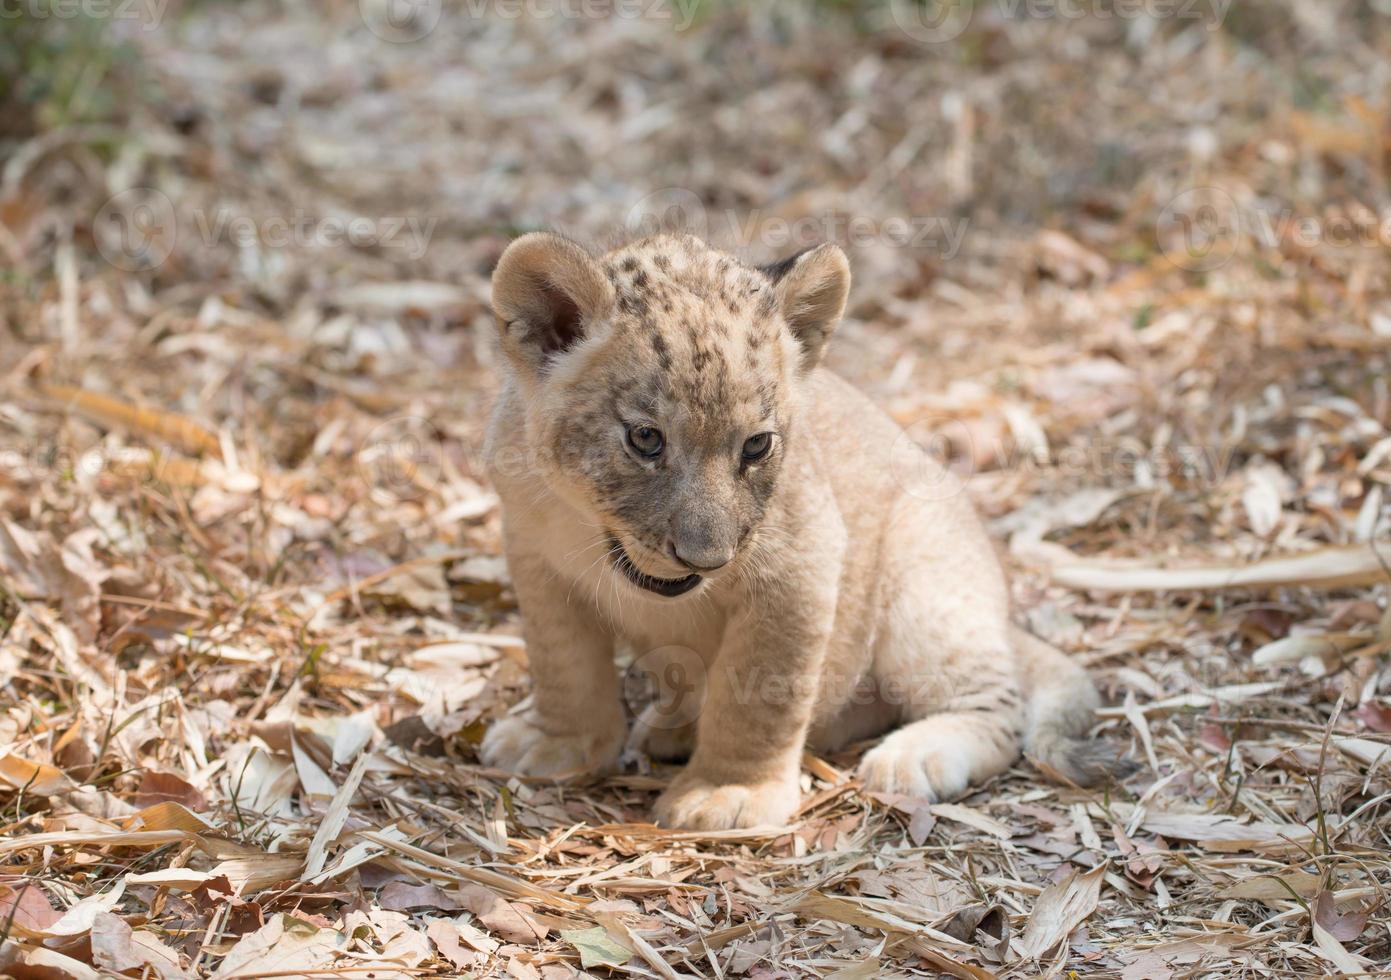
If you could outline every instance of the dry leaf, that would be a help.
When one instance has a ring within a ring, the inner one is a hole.
[[[208,810],[208,802],[201,792],[177,775],[152,771],[147,771],[142,777],[140,785],[133,801],[137,807],[145,808],[167,802],[176,803],[192,811],[199,812]]]
[[[1014,835],[1012,829],[999,821],[967,806],[947,803],[948,804],[931,804],[930,809],[934,816],[964,824],[1000,839],[1007,839]]]
[[[104,893],[94,894],[79,901],[72,906],[55,921],[42,930],[45,935],[55,937],[67,937],[83,935],[91,930],[94,922],[98,916],[112,911],[121,899],[126,886],[125,880],[121,880],[113,887]]]
[[[1353,716],[1363,723],[1369,730],[1380,733],[1391,732],[1391,703],[1384,701],[1376,701],[1370,700],[1363,703],[1353,712]]]
[[[382,888],[378,895],[378,901],[383,909],[398,911],[405,911],[424,908],[442,910],[457,910],[465,907],[458,899],[432,884],[415,885],[397,881],[392,881]]]
[[[1064,879],[1049,886],[1038,898],[1031,912],[1021,940],[1023,956],[1038,960],[1063,941],[1092,914],[1098,903],[1105,870],[1104,864],[1084,873],[1071,872]]]
[[[1313,914],[1315,923],[1323,929],[1334,939],[1341,942],[1349,942],[1359,937],[1366,927],[1371,910],[1363,909],[1354,912],[1344,913],[1339,912],[1334,894],[1327,891],[1320,891],[1313,902]]]
[[[438,950],[441,956],[457,969],[469,970],[479,962],[479,954],[474,950],[465,948],[460,939],[459,931],[455,924],[446,919],[435,919],[427,925],[426,934]]]
[[[346,945],[346,938],[340,933],[279,912],[259,930],[243,937],[224,957],[219,967],[211,976],[217,980],[228,980],[243,973],[291,976],[297,971],[317,973],[325,972],[337,962]]]
[[[20,980],[95,980],[103,980],[101,974],[80,961],[51,949],[6,942],[0,945],[0,974]]]
[[[143,437],[156,444],[169,444],[186,453],[217,455],[220,451],[221,445],[216,435],[190,419],[154,408],[137,407],[108,396],[64,385],[40,383],[36,388],[44,397],[75,410],[102,426],[127,430]]]
[[[0,885],[0,923],[10,923],[27,934],[42,933],[61,917],[52,905],[42,888],[35,882],[15,882]]]
[[[587,969],[598,966],[617,967],[626,963],[633,957],[633,952],[611,938],[604,928],[597,926],[587,930],[562,930],[559,935],[579,950],[582,968]]]
[[[13,755],[0,756],[0,781],[14,790],[40,796],[53,796],[75,789],[75,785],[64,773],[52,766],[41,763],[34,763]]]
[[[359,756],[343,783],[338,789],[320,823],[307,853],[302,877],[306,880],[313,878],[321,872],[326,862],[328,848],[338,837],[347,818],[349,805],[356,794],[366,770],[369,758],[365,753]]]
[[[1049,570],[1053,581],[1066,587],[1104,592],[1205,590],[1288,585],[1330,589],[1372,584],[1385,580],[1386,572],[1377,545],[1357,545],[1321,549],[1301,554],[1267,559],[1238,565],[1213,564],[1163,568],[1134,563],[1077,562],[1055,565]]]
[[[469,909],[487,929],[509,942],[533,945],[546,937],[548,929],[531,916],[524,907],[511,903],[484,887],[472,884],[463,886],[456,892],[463,908]]]
[[[95,966],[117,973],[138,971],[140,975],[158,977],[168,980],[180,980],[191,975],[181,963],[178,955],[146,931],[135,931],[119,916],[100,913],[93,921],[91,932],[92,961]]]

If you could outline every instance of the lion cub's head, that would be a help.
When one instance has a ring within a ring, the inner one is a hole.
[[[493,274],[493,307],[500,321],[501,345],[526,408],[528,455],[552,489],[590,518],[616,569],[634,586],[658,595],[677,596],[694,590],[704,578],[735,563],[762,524],[795,428],[801,382],[816,363],[845,306],[850,279],[847,259],[835,245],[822,245],[764,270],[752,268],[690,236],[655,236],[597,258],[575,243],[551,234],[528,234],[509,245]]]

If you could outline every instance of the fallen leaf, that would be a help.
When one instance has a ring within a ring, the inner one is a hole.
[[[1328,891],[1320,891],[1316,897],[1313,905],[1314,921],[1336,940],[1347,942],[1358,938],[1364,930],[1370,915],[1370,909],[1360,909],[1354,912],[1339,913],[1334,895]]]
[[[604,928],[597,926],[587,930],[563,930],[559,933],[564,939],[574,945],[580,954],[582,968],[587,969],[597,966],[617,967],[626,963],[633,956],[633,952],[613,940]]]
[[[1084,873],[1071,872],[1064,879],[1049,886],[1038,898],[1031,913],[1022,938],[1022,954],[1028,958],[1038,959],[1062,942],[1083,922],[1092,914],[1098,904],[1105,866],[1101,865]]]
[[[1364,702],[1353,712],[1353,716],[1363,723],[1369,730],[1381,733],[1391,732],[1391,704],[1384,701],[1369,700]]]
[[[545,938],[548,929],[528,914],[525,908],[510,902],[483,886],[468,884],[457,890],[457,894],[463,906],[473,913],[484,926],[508,942],[524,944],[533,944]]]
[[[1199,564],[1175,567],[1162,567],[1134,562],[1072,562],[1052,565],[1049,574],[1055,583],[1066,587],[1104,592],[1200,590],[1296,585],[1301,587],[1331,589],[1373,584],[1386,578],[1384,563],[1372,545],[1356,545],[1323,548],[1300,554],[1274,557],[1250,563],[1232,564]]]
[[[1246,484],[1242,494],[1242,501],[1251,530],[1260,537],[1267,537],[1275,530],[1281,517],[1284,500],[1290,489],[1290,480],[1284,471],[1265,460],[1260,460],[1248,466],[1244,475]]]
[[[426,935],[433,942],[439,953],[455,967],[462,970],[470,969],[479,962],[479,954],[475,950],[466,948],[461,941],[458,927],[452,922],[446,919],[435,919],[426,927]]]
[[[1220,814],[1148,812],[1142,818],[1141,827],[1161,837],[1199,842],[1208,845],[1217,845],[1217,849],[1239,848],[1243,845],[1283,844],[1289,841],[1306,841],[1312,836],[1312,831],[1302,825],[1292,824],[1277,824],[1260,821],[1243,822],[1236,818]]]
[[[120,916],[105,913],[95,916],[91,930],[91,944],[93,965],[117,973],[139,972],[148,976],[147,970],[166,980],[179,980],[189,976],[176,953],[147,931],[134,931]]]
[[[135,406],[108,396],[65,385],[40,383],[36,386],[41,395],[74,410],[103,427],[124,429],[141,436],[155,445],[166,443],[192,455],[207,454],[217,456],[222,446],[216,435],[203,426],[183,416],[153,408]]]
[[[8,922],[19,928],[33,932],[42,932],[62,917],[53,907],[44,891],[37,883],[25,881],[0,885],[0,923]]]
[[[967,806],[947,803],[949,804],[932,804],[929,809],[934,816],[967,825],[997,838],[1006,840],[1013,836],[1013,830],[1001,822]]]
[[[873,980],[883,974],[879,957],[872,957],[863,961],[834,971],[825,975],[826,980]]]
[[[123,879],[106,892],[92,895],[81,900],[72,906],[57,920],[43,930],[46,935],[55,937],[78,936],[89,932],[98,916],[112,911],[123,895],[126,885]]]
[[[422,884],[418,885],[397,881],[393,881],[384,886],[378,894],[378,902],[384,910],[405,911],[412,909],[427,908],[442,910],[457,910],[465,907],[460,901],[433,884]]]
[[[316,876],[322,871],[327,859],[327,850],[339,835],[347,818],[349,806],[359,787],[365,772],[369,757],[366,753],[362,753],[334,795],[315,833],[306,856],[302,879],[307,880]]]
[[[0,780],[15,790],[38,796],[55,796],[74,789],[75,785],[65,774],[51,765],[31,762],[14,755],[0,756]]]
[[[103,980],[100,973],[78,960],[51,949],[6,942],[0,945],[0,975],[21,980]]]
[[[1288,871],[1277,874],[1254,876],[1237,881],[1217,892],[1217,897],[1277,902],[1289,901],[1293,896],[1312,897],[1317,893],[1322,879],[1318,875],[1301,871]]]
[[[243,937],[224,957],[212,978],[232,978],[242,973],[292,975],[297,971],[328,972],[346,946],[346,937],[335,931],[283,913],[277,913],[260,929]]]
[[[209,807],[206,799],[201,792],[180,777],[172,774],[150,770],[144,774],[133,801],[136,806],[144,808],[167,802],[177,803],[191,811],[198,812],[206,811]]]

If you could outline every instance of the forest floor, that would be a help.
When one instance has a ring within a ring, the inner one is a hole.
[[[901,0],[860,9],[779,3],[741,9],[653,0],[639,16],[577,16],[558,3],[517,19],[506,4],[419,6],[419,28],[363,4],[173,4],[150,22],[104,24],[123,56],[83,62],[65,93],[67,115],[0,142],[0,842],[0,973],[18,976],[632,976],[1279,977],[1372,974],[1391,961],[1391,630],[1380,541],[1391,505],[1391,263],[1391,31],[1375,4],[1166,5],[1153,17],[1018,15],[1018,4],[968,4],[938,25]],[[480,438],[496,379],[487,276],[513,234],[549,226],[598,245],[674,221],[760,262],[824,239],[847,246],[856,284],[829,359],[962,477],[1007,558],[1019,620],[1090,667],[1108,700],[1094,734],[1139,764],[1124,784],[1090,792],[1051,783],[1026,761],[960,800],[935,805],[859,792],[854,753],[806,760],[804,805],[792,826],[764,832],[669,833],[644,822],[671,770],[635,757],[619,775],[579,785],[520,779],[481,767],[475,749],[486,726],[527,693],[526,659]]]

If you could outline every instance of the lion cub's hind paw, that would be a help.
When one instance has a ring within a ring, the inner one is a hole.
[[[621,726],[595,733],[554,733],[544,730],[532,712],[502,718],[489,728],[480,747],[480,757],[486,766],[529,776],[564,777],[601,773],[614,767],[623,745],[623,730]]]
[[[865,790],[907,796],[935,802],[956,798],[966,791],[971,781],[972,761],[969,756],[970,746],[933,744],[907,728],[892,734],[865,755],[858,770]]]

